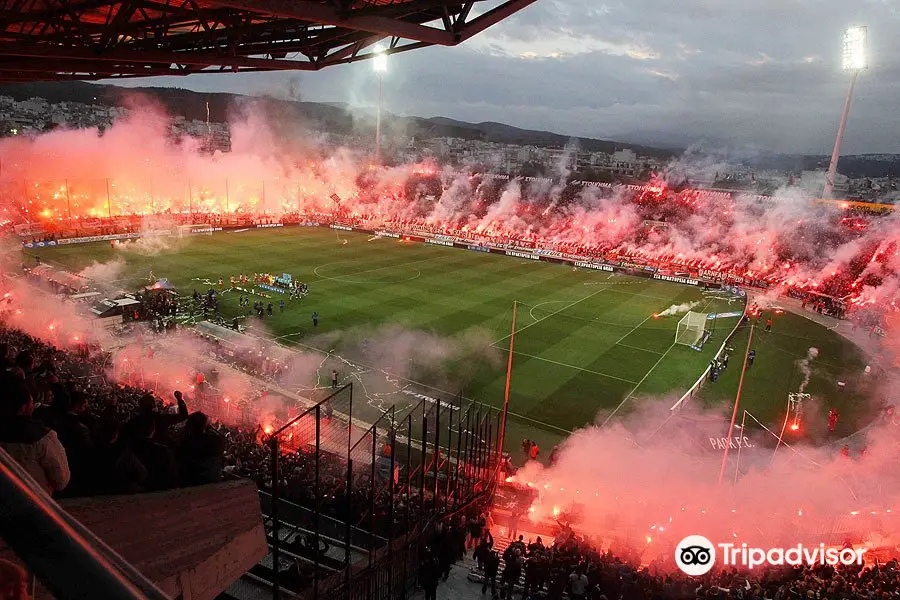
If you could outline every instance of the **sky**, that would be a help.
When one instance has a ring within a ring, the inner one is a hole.
[[[525,128],[628,142],[681,146],[702,143],[708,147],[799,153],[830,154],[850,79],[840,68],[841,31],[851,24],[868,25],[870,68],[859,76],[843,148],[843,154],[900,152],[900,0],[677,0],[539,0],[519,13],[455,48],[434,47],[391,56],[384,82],[384,109],[399,115],[442,116],[470,122],[497,121]],[[222,74],[130,80],[128,85],[172,85],[197,90],[298,97],[308,101],[339,102],[371,107],[377,100],[377,80],[368,61],[309,73]]]

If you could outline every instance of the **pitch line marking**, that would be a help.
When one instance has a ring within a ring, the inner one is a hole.
[[[634,292],[630,292],[624,291],[620,289],[610,288],[610,291],[626,295],[638,297],[647,298],[658,300],[662,300],[668,302],[673,302],[677,296],[673,297],[664,297],[647,294],[643,294]]]
[[[334,277],[321,275],[319,272],[320,269],[333,265],[346,263],[354,261],[337,261],[317,266],[313,269],[313,273],[321,280],[331,280],[345,283],[368,284],[379,283],[368,281],[355,281],[344,279],[389,268],[399,268],[421,263],[441,258],[447,258],[442,255],[395,265],[387,265],[345,275],[339,275]],[[413,280],[421,276],[421,271],[417,270],[417,275],[409,279],[393,283],[400,283]],[[311,279],[310,283],[317,281]]]
[[[655,354],[660,355],[665,354],[662,352],[638,347],[620,343],[616,345],[623,347],[628,348]]]
[[[513,351],[513,354],[530,358],[569,368],[574,370],[586,372],[600,376],[621,381],[628,383],[634,384],[637,382],[589,369],[553,360],[538,356],[532,355],[517,351]]]
[[[626,328],[629,326],[618,322],[606,321],[599,318],[601,317],[594,318],[590,318],[568,315],[564,318],[569,319],[583,321],[587,323],[605,325],[618,328]],[[550,302],[544,302],[537,305],[533,306],[529,312],[533,319],[537,319],[533,315],[533,311],[540,306]],[[516,301],[524,306],[529,306],[525,301]],[[566,301],[551,301],[554,302],[568,302]]]
[[[665,352],[661,355],[659,359],[650,369],[632,390],[608,416],[600,426],[600,428],[604,427],[621,408],[634,394],[640,386],[665,358],[668,354],[677,344],[677,342],[673,342]],[[703,311],[708,311],[711,301],[708,301],[704,306]]]
[[[542,321],[574,306],[606,290],[608,288],[603,288],[578,300],[574,301],[560,309],[549,314],[515,331],[515,333],[519,333],[533,326]],[[494,345],[510,338],[512,334],[508,334],[490,344]]]
[[[539,319],[534,316],[534,310],[541,306],[548,304],[555,303],[566,303],[570,301],[566,300],[562,300],[560,301],[547,301],[539,303],[531,307],[529,311],[529,315],[533,321],[537,321]]]
[[[640,386],[649,376],[655,369],[665,358],[670,351],[677,345],[673,342],[666,352],[662,354],[658,360],[620,403],[607,417],[600,426],[600,428],[604,427],[621,408],[633,395]]]
[[[654,316],[654,314],[651,314],[618,340],[616,341],[615,345],[618,345],[625,339],[640,328],[641,326]]]
[[[258,332],[261,338],[270,340],[282,347],[298,352],[297,347],[303,348],[321,355],[335,357],[356,367],[366,369],[370,372],[378,371],[386,374],[383,370],[360,363],[347,361],[341,355],[299,342],[294,342],[289,347],[278,340],[289,336],[293,337],[301,334],[302,330],[292,334],[275,338],[268,332],[255,326],[250,326],[246,329]],[[510,411],[509,415],[522,420],[537,424],[542,427],[552,429],[564,434],[571,434],[572,430],[566,429]],[[443,389],[397,375],[390,375],[398,380],[437,392],[449,397],[456,396],[456,394]],[[477,401],[466,396],[460,396],[465,400],[473,403]],[[487,404],[498,411],[503,408],[489,404]]]

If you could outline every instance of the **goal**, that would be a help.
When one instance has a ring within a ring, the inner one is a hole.
[[[679,322],[677,326],[675,343],[690,346],[696,346],[702,341],[706,329],[707,319],[707,315],[703,313],[688,311],[685,315]]]

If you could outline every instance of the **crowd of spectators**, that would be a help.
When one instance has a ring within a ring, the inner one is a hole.
[[[46,492],[57,498],[149,492],[216,482],[229,477],[251,478],[263,491],[273,491],[271,453],[262,426],[238,427],[214,422],[203,412],[191,412],[187,405],[204,406],[197,395],[187,399],[178,391],[169,406],[136,385],[123,385],[105,376],[104,365],[110,362],[99,347],[83,345],[76,351],[63,351],[19,331],[0,325],[0,446],[19,462]],[[291,443],[285,438],[279,460],[279,496],[298,506],[285,508],[284,519],[311,532],[316,522],[313,509],[320,509],[319,531],[332,538],[343,539],[346,522],[354,526],[353,543],[366,547],[371,533],[384,540],[412,529],[434,510],[434,497],[426,477],[424,488],[408,487],[394,475],[393,497],[388,444],[377,458],[374,481],[370,462],[361,460],[348,480],[346,459],[323,450],[318,453],[319,496],[314,485],[317,453],[301,440]],[[299,561],[293,570],[301,582],[311,581],[311,563]],[[302,546],[310,541],[308,534],[293,551],[310,558],[324,552]],[[331,427],[332,413],[323,412],[324,429]],[[348,481],[353,482],[348,496]]]
[[[160,401],[146,391],[126,386],[119,386],[94,373],[95,356],[89,347],[77,354],[62,352],[15,330],[3,328],[0,332],[0,385],[4,391],[0,400],[0,445],[25,467],[47,492],[61,497],[153,491],[219,481],[224,465],[224,440],[211,424],[208,416],[201,412],[190,413],[180,392],[175,392],[177,412],[167,412]]]
[[[271,451],[265,443],[266,434],[259,425],[243,427],[214,422],[205,412],[191,412],[180,391],[168,406],[145,389],[112,381],[103,370],[108,361],[101,348],[83,345],[76,351],[61,351],[18,330],[0,325],[0,410],[0,445],[25,467],[45,490],[57,497],[136,493],[212,483],[234,476],[252,479],[262,490],[272,490]],[[408,522],[414,522],[434,504],[430,490],[408,489],[395,478],[392,521],[388,518],[391,511],[390,474],[379,466],[388,459],[380,456],[373,485],[371,462],[361,461],[354,470],[349,498],[347,492],[347,463],[344,457],[324,451],[319,452],[320,495],[317,503],[313,483],[316,469],[316,452],[302,441],[291,443],[285,439],[280,460],[280,496],[307,509],[319,508],[322,514],[383,536],[401,533]],[[346,427],[333,422],[330,410],[323,413],[323,427]],[[299,511],[296,519],[311,519],[312,511]],[[194,407],[206,405],[198,395],[190,400]]]
[[[751,573],[733,568],[716,568],[707,575],[692,578],[680,573],[671,558],[641,566],[641,559],[624,548],[602,552],[569,529],[564,529],[553,543],[546,546],[540,536],[526,543],[522,535],[505,548],[502,554],[495,550],[489,531],[485,530],[475,552],[483,593],[490,589],[493,597],[510,598],[519,593],[524,600],[535,598],[563,598],[565,592],[571,600],[650,600],[660,598],[684,599],[697,598],[740,600],[884,600],[900,597],[900,570],[897,560],[866,566],[773,567],[755,570]]]

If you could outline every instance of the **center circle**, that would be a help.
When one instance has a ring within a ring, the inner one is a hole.
[[[386,285],[397,284],[411,281],[420,277],[422,273],[419,269],[402,265],[391,265],[373,269],[369,269],[354,273],[341,274],[339,265],[347,266],[353,264],[345,262],[335,262],[318,266],[314,270],[314,275],[319,279],[353,284],[368,285],[377,284]]]

